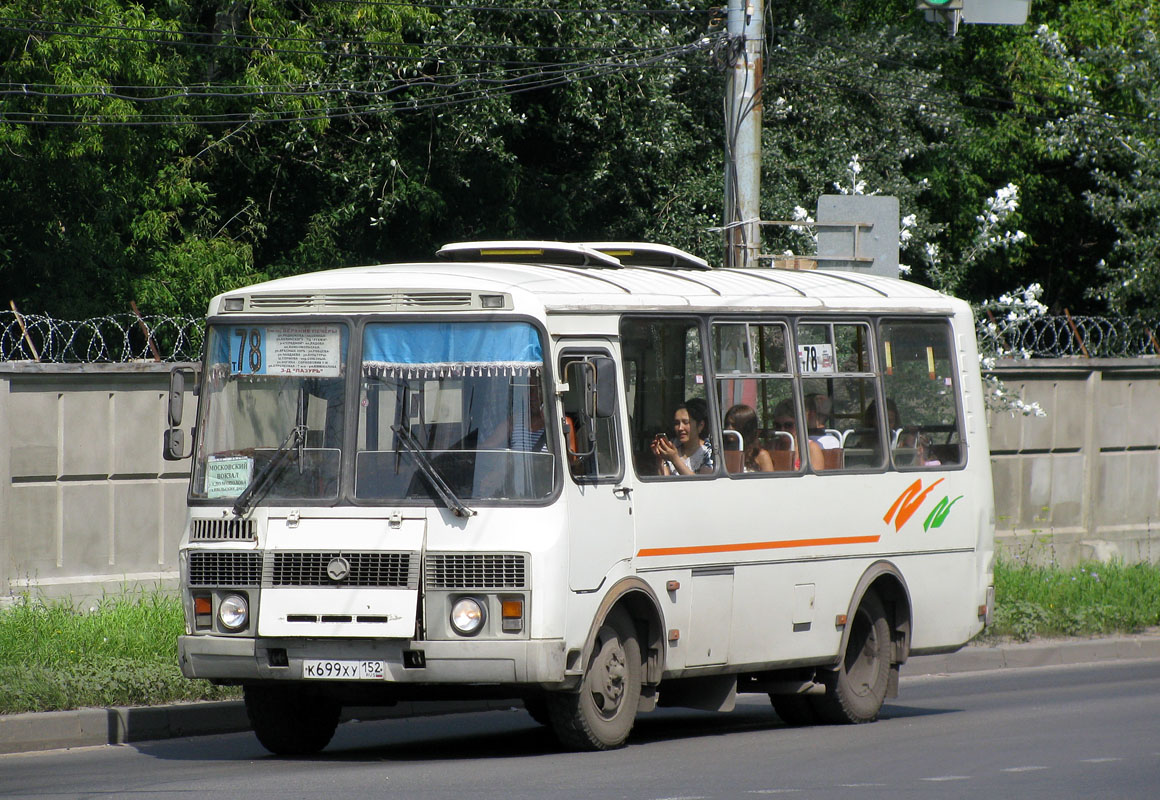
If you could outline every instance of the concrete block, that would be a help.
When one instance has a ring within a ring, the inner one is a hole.
[[[62,571],[57,567],[58,549],[57,541],[58,519],[57,489],[55,483],[38,484],[12,484],[9,494],[11,508],[8,515],[9,525],[0,534],[8,538],[11,567],[11,579],[18,582],[59,575]]]
[[[1020,492],[1009,491],[1008,487],[1021,486],[1022,460],[1017,456],[1001,456],[991,458],[996,514],[996,528],[1008,530],[1018,527],[1021,518],[1020,501],[1022,496]]]
[[[162,487],[155,480],[151,481],[111,482],[113,523],[113,569],[117,572],[145,572],[159,569],[161,560],[158,526],[161,518],[161,501]]]
[[[111,407],[115,436],[111,445],[112,453],[111,474],[118,476],[145,475],[156,476],[162,472],[162,436],[166,426],[166,406],[167,394],[162,391],[117,391],[111,400]]]
[[[250,726],[243,704],[239,702],[218,702],[196,703],[157,707],[120,707],[109,710],[110,743],[125,743],[165,739],[209,733],[227,733],[249,730]]]
[[[7,439],[11,459],[10,466],[13,478],[30,477],[55,477],[58,473],[58,392],[14,391],[8,396],[8,424]]]
[[[1019,648],[1004,648],[1004,667],[1009,668],[1048,666],[1063,663],[1059,648],[1052,646],[1040,646],[1030,645]]]
[[[109,740],[109,715],[103,708],[74,711],[5,715],[0,726],[0,753],[12,753],[107,744]]]
[[[1049,520],[1050,509],[1053,499],[1054,464],[1051,454],[1029,454],[1024,456],[1022,517],[1020,527],[1031,529],[1046,527]]]
[[[1078,453],[1061,453],[1050,456],[1052,474],[1050,507],[1048,513],[1049,524],[1054,527],[1070,527],[1083,525],[1084,470],[1084,456]]]
[[[1127,474],[1129,484],[1124,512],[1125,521],[1131,524],[1138,524],[1149,519],[1160,519],[1160,461],[1160,451],[1152,450],[1132,451],[1126,454]]]
[[[1130,382],[1105,375],[1101,381],[1099,395],[1096,399],[1096,408],[1101,411],[1094,413],[1094,420],[1096,440],[1103,447],[1126,447],[1132,444],[1135,422],[1132,418],[1132,406],[1130,394]]]
[[[106,476],[111,473],[110,410],[110,392],[95,390],[68,393],[64,396],[61,409],[62,419],[62,476]]]
[[[1131,486],[1130,475],[1130,454],[1124,450],[1098,454],[1096,465],[1097,474],[1093,499],[1092,520],[1095,527],[1123,525],[1128,519],[1126,511],[1128,506]]]
[[[110,487],[103,483],[62,484],[60,488],[62,500],[61,506],[63,539],[62,555],[65,569],[72,575],[88,575],[105,574],[111,572],[110,557],[111,545],[109,531],[111,492]]]
[[[1052,446],[1056,449],[1080,448],[1084,446],[1085,438],[1086,419],[1089,411],[1085,403],[1076,401],[1086,397],[1086,381],[1081,379],[1055,381],[1052,388],[1051,407],[1047,418],[1029,418],[1041,422],[1049,422],[1052,428]]]

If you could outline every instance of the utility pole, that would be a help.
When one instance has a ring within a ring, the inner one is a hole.
[[[727,30],[732,43],[725,117],[725,133],[726,145],[724,218],[726,241],[725,264],[732,267],[756,267],[760,250],[760,191],[763,51],[764,45],[764,17],[763,0],[728,0]]]

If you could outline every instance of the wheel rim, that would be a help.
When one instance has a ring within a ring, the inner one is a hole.
[[[601,629],[598,639],[599,648],[595,654],[590,673],[589,689],[593,704],[598,713],[605,719],[615,718],[623,706],[628,676],[627,654],[616,633],[612,628],[607,626]]]
[[[851,635],[851,647],[847,647],[847,655],[844,667],[847,674],[849,688],[854,694],[864,697],[872,694],[877,683],[881,665],[881,644],[877,629],[869,615],[863,610],[859,608]]]

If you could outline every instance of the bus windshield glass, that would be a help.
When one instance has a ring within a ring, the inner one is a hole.
[[[440,480],[461,501],[538,501],[552,495],[554,475],[553,447],[544,423],[543,352],[538,331],[529,323],[506,321],[481,322],[409,322],[368,324],[364,329],[354,494],[361,500],[383,502],[407,501],[440,502],[432,484]],[[417,463],[415,449],[419,449],[430,467]]]
[[[275,499],[322,500],[337,498],[344,430],[346,356],[349,336],[347,326],[335,323],[213,325],[209,328],[200,432],[195,458],[192,496],[231,503],[250,488],[247,506]]]

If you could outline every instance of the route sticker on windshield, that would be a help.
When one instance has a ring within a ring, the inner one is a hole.
[[[249,483],[253,468],[253,457],[232,456],[221,458],[209,458],[206,467],[206,497],[211,498],[225,498],[236,497],[241,494]]]
[[[337,377],[341,376],[341,327],[331,325],[280,325],[276,326],[239,326],[231,329],[230,344],[230,369],[233,374],[290,376]]]

